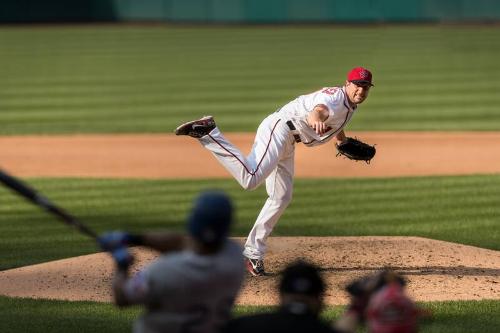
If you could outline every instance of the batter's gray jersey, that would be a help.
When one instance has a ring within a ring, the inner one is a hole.
[[[126,288],[127,297],[137,303],[145,304],[147,310],[136,322],[134,326],[134,332],[168,332],[173,333],[194,332],[215,333],[229,318],[234,301],[241,286],[244,274],[244,267],[241,246],[234,241],[228,240],[219,253],[211,255],[200,255],[190,251],[163,255],[128,281]]]
[[[310,146],[316,146],[327,142],[332,139],[335,135],[341,131],[349,121],[357,108],[351,107],[346,96],[345,87],[326,87],[310,94],[299,96],[294,100],[283,106],[279,112],[283,117],[292,121],[301,138],[303,144]],[[307,117],[310,112],[319,104],[325,105],[328,109],[329,115],[325,122],[328,129],[322,136],[318,135],[312,127],[308,124]]]

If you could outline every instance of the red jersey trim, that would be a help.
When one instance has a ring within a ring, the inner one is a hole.
[[[266,146],[266,149],[258,164],[253,172],[247,168],[247,166],[235,155],[231,152],[212,136],[209,133],[208,135],[210,138],[224,150],[231,155],[237,160],[241,163],[247,173],[253,176],[256,174],[262,163],[264,158],[266,155],[269,149],[270,144],[276,127],[281,120],[279,118],[273,127],[268,142]]]

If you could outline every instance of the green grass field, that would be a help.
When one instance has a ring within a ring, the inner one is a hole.
[[[136,308],[120,310],[109,304],[86,302],[74,302],[20,299],[15,299],[0,297],[0,329],[3,333],[18,332],[55,332],[125,332],[130,331],[133,319],[140,315],[140,309]],[[422,332],[435,333],[468,333],[472,332],[497,333],[500,326],[500,317],[491,315],[500,311],[500,302],[486,301],[462,301],[459,302],[420,303],[421,308],[430,310],[433,314],[433,318],[425,320],[420,325]],[[238,307],[235,311],[235,315],[249,314],[261,311],[271,311],[271,307],[260,308],[256,307]],[[334,320],[342,313],[343,307],[327,307],[324,313],[325,320]]]
[[[347,70],[361,64],[373,70],[376,85],[347,130],[477,131],[500,130],[499,94],[494,91],[500,82],[500,28],[495,26],[366,26],[357,28],[336,26],[233,27],[99,26],[20,27],[0,27],[0,128],[0,135],[100,133],[154,133],[171,132],[179,122],[213,113],[221,128],[228,131],[254,131],[263,117],[296,96],[326,86],[343,84]],[[500,250],[499,214],[500,175],[472,175],[468,176],[383,179],[348,179],[296,180],[294,199],[272,235],[403,235],[428,237]],[[115,229],[136,231],[166,228],[181,230],[192,200],[200,190],[215,187],[226,190],[234,198],[238,211],[233,236],[246,236],[265,197],[264,188],[246,193],[232,180],[144,180],[62,179],[28,179],[35,187],[100,232]],[[91,241],[0,187],[0,270],[94,252],[98,249]],[[109,304],[15,299],[0,297],[0,332],[118,332],[127,331],[140,310],[119,311]],[[422,305],[435,313],[435,320],[423,322],[423,332],[496,332],[500,330],[499,301],[429,303]],[[325,315],[329,319],[336,318],[342,308],[329,308]],[[262,310],[239,307],[237,314]],[[473,158],[474,152],[466,151],[463,158]]]
[[[500,83],[498,55],[500,51],[500,29],[494,26],[476,27],[444,26],[373,26],[353,28],[335,26],[313,27],[189,27],[67,27],[30,28],[0,28],[0,63],[9,65],[0,67],[0,134],[119,132],[171,132],[179,122],[206,114],[214,114],[223,129],[233,131],[253,131],[263,117],[297,96],[327,86],[343,84],[347,72],[352,66],[363,65],[373,70],[376,88],[349,128],[357,130],[500,130],[500,95],[493,91]]]
[[[381,179],[332,179],[312,180],[300,179],[296,181],[294,198],[272,235],[342,236],[351,235],[395,235],[418,236],[444,240],[500,250],[500,227],[497,218],[500,214],[500,206],[496,204],[500,195],[500,175],[459,177],[436,177]],[[236,236],[246,236],[252,225],[266,197],[263,187],[251,192],[242,191],[234,180],[156,180],[35,179],[30,181],[36,188],[80,218],[92,228],[99,232],[117,229],[133,231],[154,230],[164,228],[182,230],[193,199],[202,189],[219,188],[226,191],[234,198],[237,209],[237,222],[232,234]],[[0,188],[4,204],[0,206],[0,234],[4,238],[0,245],[0,270],[98,251],[95,244],[41,210],[4,189]]]

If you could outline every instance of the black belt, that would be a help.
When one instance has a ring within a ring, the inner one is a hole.
[[[296,131],[296,129],[294,125],[291,120],[288,120],[286,123],[290,130],[292,131]],[[294,133],[292,133],[294,137],[295,141],[295,142],[300,143],[301,141],[300,136],[298,134]]]

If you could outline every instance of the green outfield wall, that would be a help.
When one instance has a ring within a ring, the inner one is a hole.
[[[340,23],[379,22],[431,22],[496,21],[500,20],[500,1],[492,0],[359,0],[355,1],[337,0],[70,0],[1,0],[0,5],[0,23],[46,22],[129,21],[155,21],[213,23],[257,23],[336,22]]]

